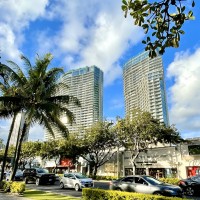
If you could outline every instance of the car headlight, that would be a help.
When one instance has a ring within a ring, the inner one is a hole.
[[[170,193],[175,193],[175,191],[168,189],[164,189],[165,192]]]

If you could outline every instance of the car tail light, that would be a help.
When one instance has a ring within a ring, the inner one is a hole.
[[[179,185],[186,185],[186,183],[185,182],[181,180],[180,182],[179,180]]]

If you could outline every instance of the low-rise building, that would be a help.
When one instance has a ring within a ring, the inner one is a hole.
[[[200,138],[192,138],[194,139],[189,139],[189,143],[181,144],[174,146],[162,146],[162,145],[150,148],[145,151],[140,153],[136,160],[136,174],[145,174],[153,176],[157,178],[166,177],[176,177],[181,179],[196,175],[200,173]],[[99,169],[98,174],[99,175],[123,176],[132,174],[133,168],[131,162],[131,155],[129,151],[119,151],[112,159]]]

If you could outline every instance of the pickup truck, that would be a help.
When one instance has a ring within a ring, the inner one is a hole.
[[[26,168],[25,170],[24,168],[23,174],[23,178],[26,184],[28,184],[28,182],[35,182],[37,186],[38,185],[47,184],[51,184],[53,185],[55,183],[56,179],[56,177],[54,173],[48,173],[50,172],[46,169],[40,168]]]

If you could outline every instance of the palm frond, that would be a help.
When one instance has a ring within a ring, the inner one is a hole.
[[[7,75],[8,79],[7,77],[8,80],[6,81],[10,81],[9,80],[15,84],[22,85],[27,81],[25,76],[24,74],[18,65],[12,61],[7,61],[9,65],[10,63],[11,67],[10,67],[6,65],[1,65],[4,67],[0,69],[5,71],[3,72]]]
[[[77,97],[66,95],[60,95],[58,96],[53,96],[48,98],[49,101],[54,102],[66,104],[69,104],[70,102],[77,106],[81,106],[81,104]]]
[[[42,113],[41,114],[41,120],[39,122],[40,125],[44,125],[50,135],[55,138],[55,135],[51,125],[47,117]]]
[[[32,66],[30,60],[28,58],[23,55],[20,56],[22,57],[20,57],[23,61],[27,71],[32,70]]]
[[[47,117],[48,117],[48,120],[52,123],[54,128],[58,131],[60,131],[63,137],[66,138],[68,137],[69,133],[67,128],[61,121],[58,117],[53,115],[50,113],[49,113]]]

